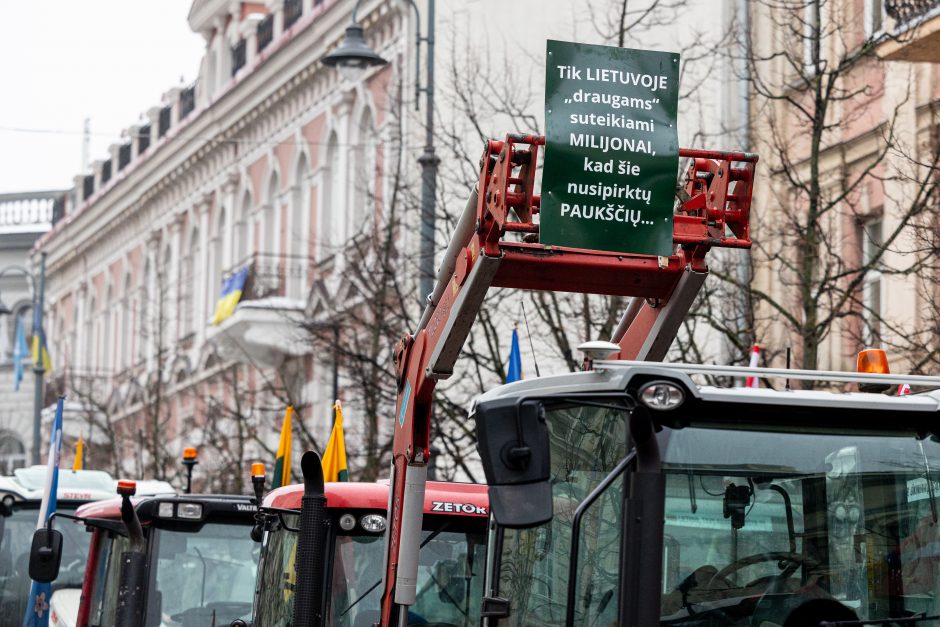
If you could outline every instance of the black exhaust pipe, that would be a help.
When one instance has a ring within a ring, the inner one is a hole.
[[[304,493],[301,503],[300,525],[298,535],[299,543],[295,565],[295,584],[292,626],[297,627],[321,627],[324,623],[325,594],[324,587],[324,570],[326,545],[325,540],[329,524],[326,509],[326,497],[324,491],[324,478],[320,456],[312,451],[308,451],[302,456],[301,465],[304,481]]]
[[[136,493],[136,483],[128,481],[119,481],[117,491],[122,496],[121,516],[129,537],[129,550],[122,553],[118,595],[115,617],[115,625],[122,627],[142,627],[145,595],[147,588],[147,557],[145,551],[146,546],[140,522],[130,498]]]

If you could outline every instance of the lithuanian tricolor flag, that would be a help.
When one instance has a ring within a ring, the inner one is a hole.
[[[274,472],[272,482],[272,488],[288,485],[290,481],[291,457],[292,431],[292,416],[294,411],[292,406],[288,406],[286,410],[281,431]]]
[[[250,268],[250,266],[246,266],[232,275],[228,279],[224,281],[221,293],[212,320],[212,325],[218,325],[233,314],[239,302],[246,283]]]
[[[335,418],[333,428],[322,461],[325,482],[348,481],[348,472],[343,427],[343,420],[340,402],[338,399],[334,404]]]

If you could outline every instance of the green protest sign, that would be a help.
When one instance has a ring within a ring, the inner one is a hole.
[[[540,213],[540,243],[545,244],[589,249],[665,256],[672,254],[672,219],[678,163],[677,119],[679,54],[582,44],[549,40],[547,45],[546,82],[546,142]]]

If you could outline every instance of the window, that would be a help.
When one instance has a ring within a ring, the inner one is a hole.
[[[817,61],[822,59],[822,36],[820,24],[820,18],[821,8],[819,0],[807,0],[803,10],[803,52],[805,71],[810,74],[815,74]]]
[[[111,335],[115,328],[113,310],[113,298],[112,289],[108,286],[105,303],[101,318],[99,321],[100,331],[99,335],[102,353],[101,360],[102,369],[106,372],[110,372],[112,364],[112,352]]]
[[[864,30],[865,38],[867,39],[877,35],[883,30],[883,25],[884,11],[883,0],[864,0]]]
[[[100,362],[96,359],[97,341],[96,334],[98,322],[96,318],[97,306],[95,299],[92,297],[89,301],[86,311],[85,320],[85,342],[83,347],[81,364],[86,370],[91,371],[95,369]]]
[[[26,450],[24,445],[12,432],[0,432],[0,472],[4,475],[12,475],[14,470],[18,468],[22,468],[26,466]]]
[[[289,228],[287,232],[289,257],[287,261],[287,296],[293,298],[303,298],[305,290],[305,258],[307,254],[307,229],[304,218],[310,207],[310,190],[308,177],[309,167],[306,158],[302,156],[298,162],[295,172],[291,203]]]
[[[362,112],[357,131],[358,137],[354,152],[355,160],[354,175],[351,179],[353,204],[350,213],[351,224],[348,229],[348,233],[353,236],[362,232],[368,227],[367,222],[373,213],[369,208],[374,206],[375,158],[376,149],[375,131],[372,121],[371,113],[368,109]]]
[[[241,267],[248,262],[249,252],[251,249],[249,238],[248,220],[251,210],[252,202],[250,193],[246,190],[242,198],[241,209],[238,219],[235,225],[234,263]]]
[[[121,328],[120,365],[121,369],[125,369],[131,367],[132,357],[133,335],[132,331],[133,327],[133,318],[132,303],[134,291],[130,274],[125,277],[124,286],[124,290],[121,303]]]
[[[334,131],[329,137],[324,165],[323,179],[324,183],[322,201],[320,209],[320,218],[318,226],[318,247],[320,251],[318,255],[322,258],[331,254],[337,244],[339,239],[336,226],[340,221],[336,216],[342,216],[343,212],[341,205],[342,201],[341,190],[344,178],[338,164],[339,146],[338,137]]]
[[[138,325],[137,342],[137,360],[143,360],[146,356],[146,347],[149,339],[148,336],[151,322],[149,319],[150,312],[149,305],[149,293],[151,277],[151,268],[149,259],[145,264],[140,285],[138,289],[138,317],[139,321]]]
[[[882,222],[878,219],[866,223],[861,226],[862,267],[865,273],[863,288],[863,308],[864,332],[863,339],[866,345],[872,347],[880,347],[882,343],[882,262],[875,260],[883,249]]]

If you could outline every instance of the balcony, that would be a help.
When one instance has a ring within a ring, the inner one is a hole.
[[[215,345],[223,359],[249,363],[261,367],[277,367],[287,358],[301,356],[310,353],[309,337],[303,327],[305,299],[288,297],[292,283],[302,282],[309,259],[275,255],[256,254],[223,273],[226,278],[247,265],[251,268],[240,300],[233,314],[217,325],[209,324],[206,336],[208,341]]]
[[[888,61],[926,62],[935,63],[940,61],[940,0],[885,0],[884,9],[887,16],[893,20],[894,28],[877,49],[878,57]]]

